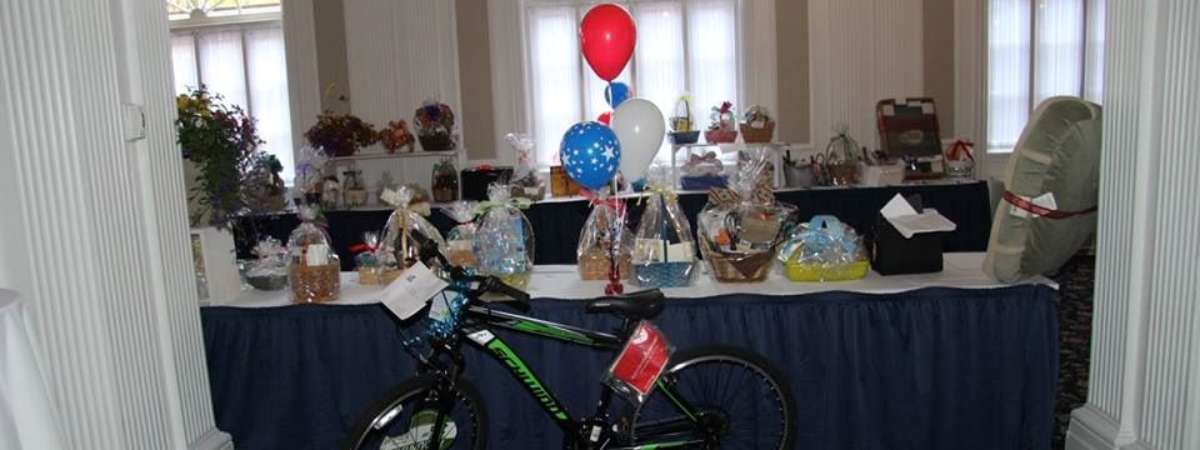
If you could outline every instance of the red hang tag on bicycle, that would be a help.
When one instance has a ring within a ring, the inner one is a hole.
[[[662,332],[648,321],[641,321],[610,368],[608,384],[616,391],[626,395],[640,403],[644,401],[665,369],[672,351],[671,345]]]

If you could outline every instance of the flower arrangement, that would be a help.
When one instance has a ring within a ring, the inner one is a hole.
[[[383,147],[391,154],[404,148],[403,152],[409,153],[413,152],[414,146],[414,138],[407,128],[407,123],[402,119],[397,121],[390,121],[379,133],[379,140]]]
[[[211,225],[219,229],[226,228],[233,217],[247,208],[246,186],[263,160],[263,153],[257,149],[265,142],[257,137],[254,120],[238,106],[226,104],[221,97],[210,92],[202,86],[176,98],[177,114],[177,140],[184,158],[195,164],[199,172],[189,197],[192,207],[190,214],[193,226]]]
[[[455,149],[456,144],[452,132],[455,121],[455,115],[448,105],[431,100],[427,100],[421,107],[416,110],[414,117],[414,126],[423,149],[427,151],[442,151]]]
[[[340,114],[327,111],[318,117],[318,122],[305,132],[305,137],[312,146],[320,149],[330,156],[351,156],[361,147],[369,146],[377,142],[379,138],[372,125],[351,114]]]
[[[736,117],[733,112],[731,102],[726,101],[717,107],[713,107],[710,116],[710,124],[705,134],[706,141],[710,143],[729,143],[735,141],[738,133],[736,123]]]

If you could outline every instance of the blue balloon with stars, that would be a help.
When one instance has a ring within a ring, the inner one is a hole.
[[[612,108],[617,108],[622,103],[630,98],[632,93],[630,86],[628,84],[621,82],[612,82],[605,89],[605,98]]]
[[[615,175],[620,165],[621,150],[617,135],[608,127],[596,121],[575,123],[564,135],[560,147],[560,156],[564,169],[569,176],[582,186],[592,191],[596,191],[608,184]]]

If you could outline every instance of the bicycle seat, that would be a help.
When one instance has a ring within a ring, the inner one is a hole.
[[[588,302],[586,308],[587,313],[610,313],[632,319],[652,319],[661,313],[664,307],[663,294],[658,289],[651,289],[622,296],[597,298]]]

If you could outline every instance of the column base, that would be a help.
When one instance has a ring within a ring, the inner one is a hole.
[[[203,435],[189,444],[188,450],[234,450],[234,446],[231,435],[214,428],[212,428]]]
[[[1065,450],[1150,450],[1152,447],[1138,439],[1131,433],[1122,433],[1120,424],[1107,414],[1089,404],[1073,411],[1065,442]]]

